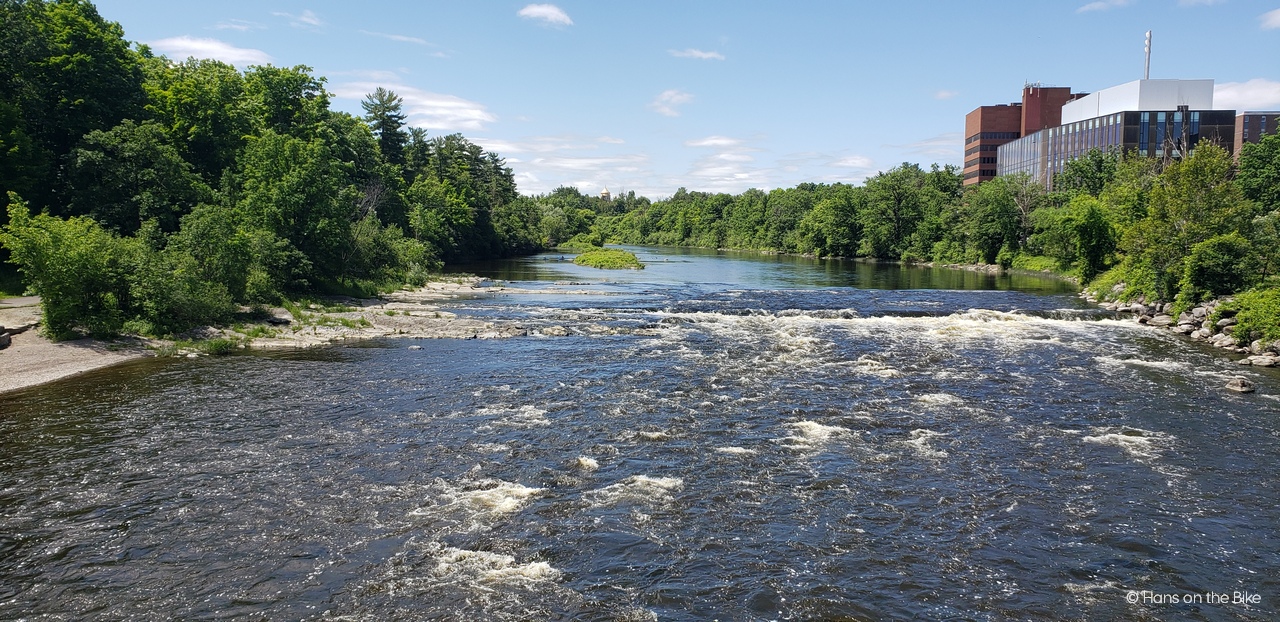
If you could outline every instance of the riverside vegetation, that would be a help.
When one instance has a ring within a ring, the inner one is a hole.
[[[855,184],[814,184],[734,195],[679,191],[660,202],[627,193],[608,201],[564,187],[542,196],[520,196],[505,160],[457,135],[430,137],[420,128],[406,127],[400,97],[380,88],[366,97],[363,118],[331,110],[324,80],[305,66],[236,68],[214,60],[172,61],[126,41],[120,25],[104,20],[86,0],[3,0],[0,8],[0,189],[9,195],[9,209],[0,216],[0,258],[18,267],[26,288],[42,297],[45,331],[52,335],[171,334],[199,325],[235,320],[237,310],[320,294],[368,294],[424,283],[444,262],[528,253],[567,244],[578,252],[609,242],[685,246],[1049,270],[1075,277],[1099,299],[1168,304],[1176,316],[1209,299],[1235,295],[1227,305],[1241,319],[1234,340],[1280,339],[1280,281],[1276,275],[1280,232],[1280,136],[1242,148],[1238,164],[1218,146],[1204,144],[1184,160],[1158,160],[1096,151],[1070,163],[1049,192],[1026,176],[1003,177],[966,190],[956,167],[905,163]]]

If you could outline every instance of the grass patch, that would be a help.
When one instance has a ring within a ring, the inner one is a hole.
[[[232,327],[237,332],[241,333],[245,338],[250,339],[269,337],[273,337],[279,335],[279,330],[269,326],[260,324],[256,324],[247,326],[238,324]]]
[[[643,269],[644,266],[633,253],[619,249],[595,249],[580,254],[573,260],[575,264],[602,269]]]
[[[1056,259],[1050,257],[1020,253],[1013,259],[1011,268],[1030,271],[1048,272],[1061,275],[1070,275],[1071,271],[1061,269],[1059,263]]]

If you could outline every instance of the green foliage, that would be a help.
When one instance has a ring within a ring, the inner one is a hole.
[[[1104,151],[1095,148],[1090,150],[1084,156],[1070,160],[1066,164],[1063,171],[1054,175],[1053,182],[1055,193],[1064,195],[1069,199],[1082,194],[1098,198],[1109,183],[1116,177],[1117,169],[1122,158],[1119,152],[1114,150]]]
[[[643,265],[633,253],[619,249],[595,249],[583,253],[574,258],[575,264],[602,269],[643,269]]]
[[[1239,168],[1235,177],[1244,197],[1255,202],[1266,212],[1273,212],[1280,209],[1280,134],[1270,134],[1262,138],[1259,142],[1243,145],[1240,150]]]
[[[1207,298],[1228,294],[1245,289],[1257,273],[1250,264],[1251,246],[1249,241],[1236,231],[1227,234],[1219,235],[1194,245],[1185,261],[1175,310],[1182,311]]]
[[[1255,339],[1270,341],[1280,340],[1280,288],[1269,288],[1238,293],[1231,302],[1225,304],[1223,308],[1237,311],[1235,317],[1237,321],[1233,334],[1239,344],[1246,345]]]
[[[1189,158],[1173,162],[1157,177],[1151,190],[1146,215],[1125,232],[1120,246],[1129,256],[1154,271],[1156,298],[1170,300],[1176,296],[1183,271],[1182,260],[1190,253],[1193,246],[1212,237],[1234,231],[1246,231],[1254,216],[1252,204],[1244,199],[1238,186],[1230,180],[1232,164],[1229,154],[1216,145],[1201,145]]]
[[[127,120],[107,131],[96,130],[87,134],[70,156],[67,171],[69,187],[67,208],[71,214],[87,214],[106,227],[122,234],[130,234],[138,230],[145,220],[156,219],[164,231],[177,231],[179,218],[199,203],[212,201],[213,194],[171,144],[159,124],[149,121],[140,124]]]
[[[146,110],[155,122],[161,125],[181,151],[184,159],[188,161],[207,183],[217,183],[224,171],[234,163],[237,152],[243,147],[246,136],[252,133],[254,122],[245,98],[245,79],[233,66],[212,59],[188,59],[181,63],[151,62],[147,64],[147,79],[143,86],[147,97]]]
[[[579,233],[572,238],[555,247],[557,250],[573,252],[583,252],[603,247],[605,242],[603,234],[597,231],[591,231],[593,232]]]
[[[118,333],[125,320],[130,294],[130,276],[142,249],[135,240],[121,238],[105,230],[91,219],[80,217],[63,220],[42,214],[32,215],[27,205],[10,192],[9,221],[0,239],[11,254],[10,261],[18,266],[26,278],[30,291],[42,298],[43,324],[50,337],[56,339],[73,338],[81,328],[95,335],[107,336]]]
[[[360,103],[366,114],[366,119],[373,131],[378,136],[381,155],[391,164],[402,165],[406,163],[405,154],[405,147],[410,137],[403,129],[405,117],[402,110],[403,100],[392,91],[379,87]]]

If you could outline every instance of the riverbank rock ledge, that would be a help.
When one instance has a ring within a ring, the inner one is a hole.
[[[1247,346],[1240,345],[1236,329],[1238,323],[1233,310],[1223,309],[1219,312],[1218,307],[1230,298],[1218,299],[1203,303],[1174,317],[1172,304],[1161,301],[1149,302],[1141,298],[1133,302],[1098,302],[1099,292],[1081,292],[1081,297],[1112,311],[1135,314],[1137,323],[1165,329],[1193,340],[1203,341],[1217,348],[1247,356],[1237,361],[1241,366],[1280,367],[1280,341],[1268,342],[1254,340]],[[1253,392],[1252,383],[1239,378],[1240,383],[1229,383],[1228,388],[1243,392]],[[1113,288],[1112,295],[1117,295],[1124,290],[1121,284],[1117,289]],[[1238,388],[1247,385],[1248,389]]]

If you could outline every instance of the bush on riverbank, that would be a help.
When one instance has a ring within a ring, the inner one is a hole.
[[[576,264],[602,269],[643,269],[643,265],[633,253],[620,249],[598,249],[585,252],[575,257],[574,262]]]
[[[1221,308],[1228,311],[1235,311],[1236,326],[1232,335],[1240,345],[1248,345],[1253,339],[1260,339],[1266,342],[1280,340],[1280,286],[1271,289],[1253,290],[1235,295],[1233,300],[1223,304]]]

